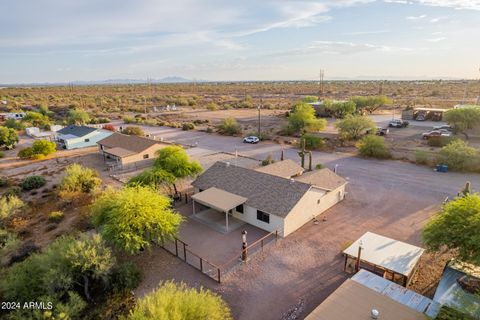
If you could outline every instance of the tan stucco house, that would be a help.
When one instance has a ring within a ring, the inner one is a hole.
[[[294,166],[291,160],[286,160],[256,170],[237,166],[224,162],[217,162],[196,179],[192,184],[195,193],[192,197],[194,209],[194,215],[203,210],[214,210],[225,216],[225,226],[228,232],[228,219],[232,217],[270,232],[278,231],[279,235],[285,237],[316,217],[340,201],[344,199],[345,193],[346,180],[327,169],[323,169],[305,173],[300,166]],[[281,170],[284,165],[286,170]]]
[[[106,138],[99,141],[98,142],[100,152],[103,156],[105,161],[112,162],[119,166],[123,166],[141,162],[154,161],[156,151],[166,146],[164,143],[154,140],[148,138],[118,133],[114,133]]]

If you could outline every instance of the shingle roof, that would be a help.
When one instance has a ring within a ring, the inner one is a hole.
[[[69,125],[58,131],[59,134],[66,135],[71,135],[77,137],[82,137],[88,134],[97,130],[96,128],[84,126]]]
[[[214,187],[247,198],[246,205],[253,207],[264,212],[283,217],[287,215],[302,197],[311,187],[309,184],[293,181],[284,178],[229,164],[222,162],[216,162],[193,182],[192,185],[200,189],[205,190]]]
[[[347,183],[345,179],[336,174],[328,168],[324,168],[322,169],[313,171],[305,173],[300,176],[296,177],[295,180],[313,185],[323,189],[329,190],[333,190]]]
[[[304,172],[304,168],[292,160],[288,159],[282,161],[276,162],[272,164],[255,169],[256,171],[265,173],[285,178],[289,178],[296,175],[300,174]]]
[[[121,148],[135,153],[139,153],[147,149],[156,144],[160,144],[160,142],[147,138],[132,135],[128,135],[117,133],[113,133],[113,134],[97,142],[99,145],[103,145],[107,148]]]

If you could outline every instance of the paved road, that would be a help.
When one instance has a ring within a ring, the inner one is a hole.
[[[303,317],[320,303],[347,278],[342,269],[342,259],[339,254],[342,244],[356,239],[368,230],[414,244],[421,245],[419,233],[422,227],[446,197],[455,195],[468,179],[476,190],[480,189],[480,174],[438,173],[429,168],[399,161],[385,161],[361,159],[350,154],[313,152],[313,164],[320,163],[330,168],[337,166],[338,173],[349,180],[346,199],[325,213],[327,221],[317,225],[309,223],[282,241],[265,256],[255,260],[229,277],[220,285],[195,274],[196,270],[175,267],[168,271],[160,263],[165,257],[152,260],[153,271],[162,267],[165,273],[161,275],[156,271],[151,275],[146,275],[146,279],[171,278],[185,281],[192,285],[204,285],[220,293],[232,308],[236,319],[278,319],[302,299],[305,304]],[[261,160],[271,153],[277,160],[280,156],[281,146],[270,142],[263,142],[256,145],[243,144],[239,137],[227,137],[199,132],[167,128],[150,128],[152,134],[177,143],[196,145],[200,148],[233,153],[237,149],[240,154]],[[299,161],[296,148],[286,147],[285,157]]]

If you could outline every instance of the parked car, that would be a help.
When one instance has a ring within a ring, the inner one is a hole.
[[[409,124],[409,122],[405,120],[399,119],[395,119],[390,121],[388,126],[390,127],[403,128],[408,126]]]
[[[416,118],[415,120],[418,121],[425,121],[426,119],[425,113],[421,112],[423,113],[419,113]]]
[[[447,130],[443,129],[441,130],[435,130],[428,132],[423,133],[422,136],[423,139],[427,140],[432,137],[450,137],[452,133]]]
[[[389,129],[387,128],[377,127],[376,134],[377,135],[381,136],[385,136],[389,133]],[[371,129],[367,129],[366,132],[366,134],[370,134],[371,133]]]
[[[452,126],[448,125],[441,125],[439,126],[435,126],[434,125],[433,130],[446,130],[451,131],[453,130]]]
[[[244,143],[248,143],[255,144],[259,142],[261,140],[258,137],[254,136],[247,136],[249,137],[245,137],[243,140]]]

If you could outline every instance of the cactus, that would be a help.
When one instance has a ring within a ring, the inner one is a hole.
[[[461,192],[464,195],[462,196],[466,196],[470,194],[471,192],[471,182],[469,181],[467,181],[464,187]]]

